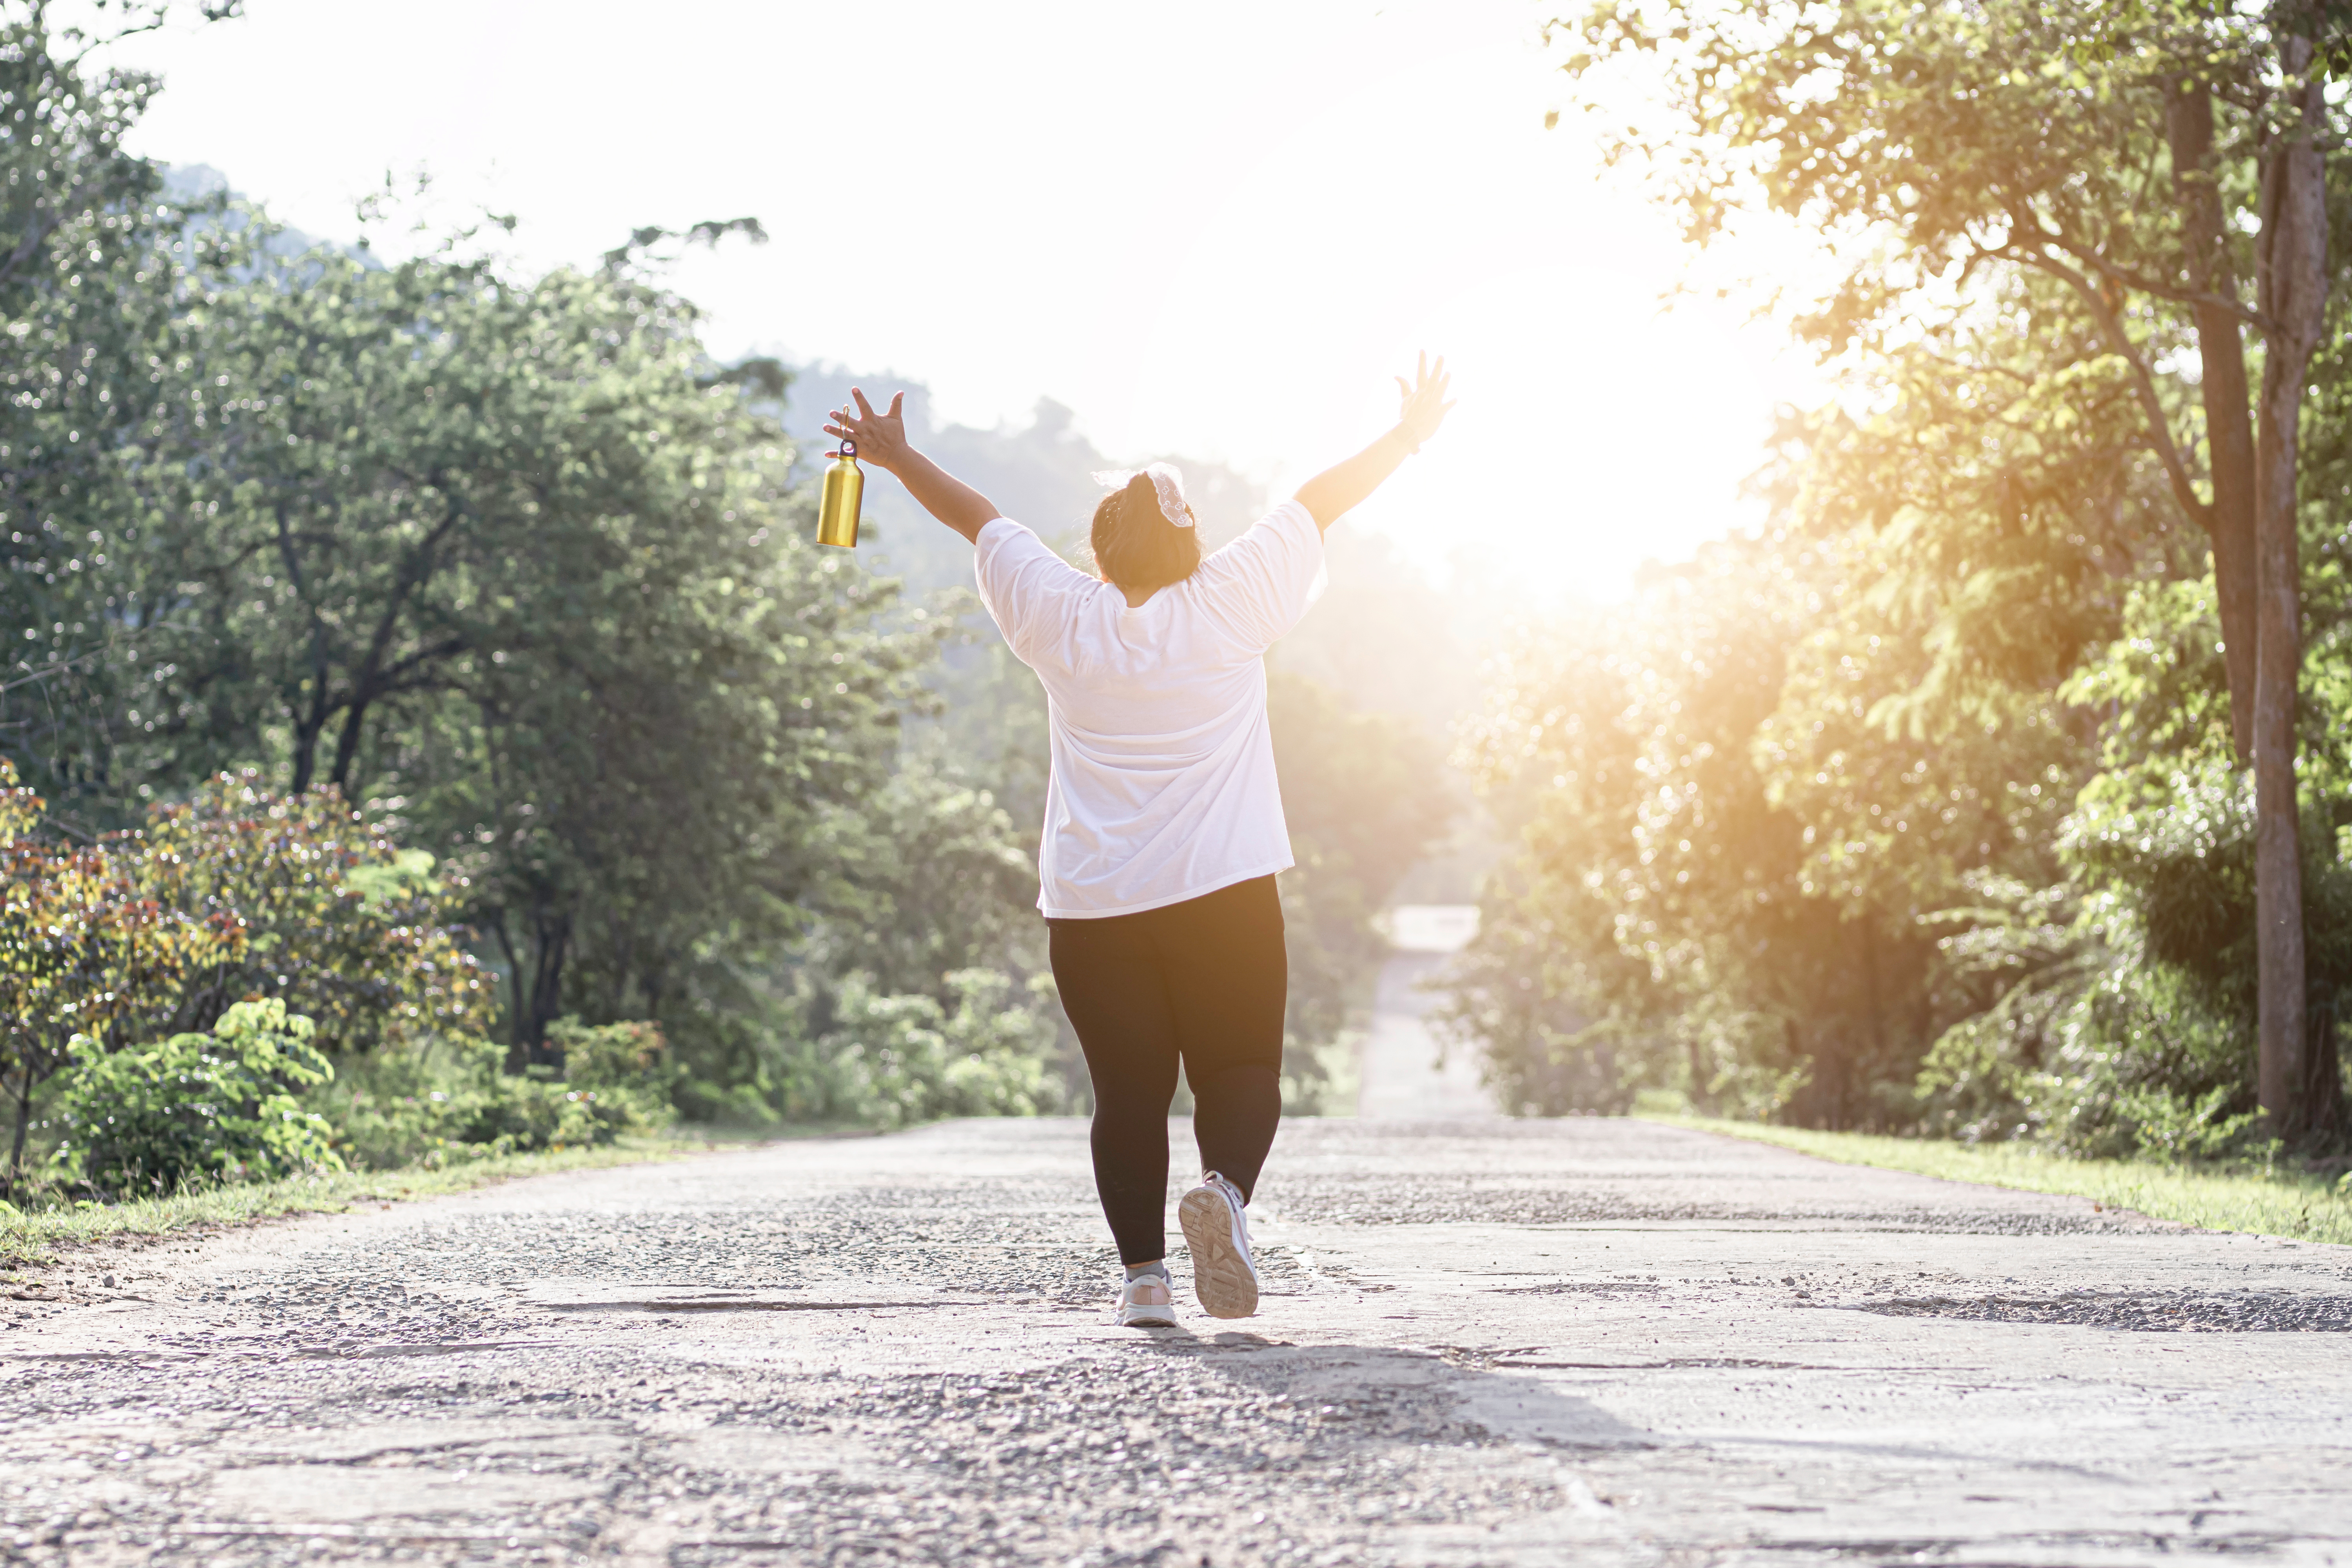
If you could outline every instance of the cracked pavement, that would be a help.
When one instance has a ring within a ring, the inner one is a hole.
[[[2067,1198],[1944,1183],[1635,1121],[1291,1121],[1259,1194],[1265,1300],[1256,1319],[1120,1331],[1107,1321],[1113,1267],[1075,1120],[974,1121],[518,1182],[471,1194],[67,1255],[4,1307],[0,1559],[21,1563],[298,1563],[1436,1564],[1893,1563],[2106,1564],[2213,1554],[2295,1564],[2352,1560],[2352,1249],[2192,1231]]]

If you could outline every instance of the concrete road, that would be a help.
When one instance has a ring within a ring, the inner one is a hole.
[[[1441,1057],[1441,1045],[1426,1021],[1436,999],[1422,989],[1423,983],[1442,970],[1446,958],[1434,953],[1402,952],[1390,955],[1381,971],[1370,1026],[1360,1049],[1357,1116],[1370,1120],[1442,1120],[1456,1121],[1498,1118],[1470,1052],[1456,1049]]]
[[[1465,1050],[1444,1052],[1428,1020],[1439,999],[1424,987],[1476,933],[1477,906],[1405,906],[1388,911],[1391,952],[1379,976],[1370,1026],[1360,1047],[1357,1114],[1360,1119],[1475,1120],[1498,1116],[1482,1083],[1474,1053]]]
[[[1121,1332],[1104,1321],[1109,1268],[1076,1122],[979,1122],[516,1184],[476,1194],[89,1256],[49,1274],[47,1300],[6,1301],[0,1551],[21,1563],[569,1562],[629,1563],[2352,1563],[2352,1250],[2189,1232],[2087,1204],[1827,1164],[1779,1150],[1633,1121],[1297,1122],[1286,1129],[1263,1194],[1266,1300],[1257,1319]]]

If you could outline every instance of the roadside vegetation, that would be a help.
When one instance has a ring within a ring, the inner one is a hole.
[[[1644,1112],[1643,1119],[1767,1142],[1839,1163],[1869,1165],[1950,1180],[2083,1197],[2103,1205],[2208,1229],[2241,1232],[2302,1240],[2352,1245],[2352,1179],[2281,1165],[2189,1166],[2147,1160],[2076,1159],[2018,1142],[1969,1145],[1946,1140],[1832,1131],[1759,1123],[1750,1121]]]
[[[167,1194],[104,1202],[87,1198],[28,1211],[0,1209],[0,1268],[35,1267],[52,1260],[59,1251],[89,1245],[192,1232],[303,1214],[341,1212],[363,1204],[384,1204],[463,1192],[514,1178],[685,1158],[778,1135],[772,1130],[751,1133],[703,1127],[675,1126],[660,1132],[626,1134],[602,1144],[555,1147],[530,1152],[491,1152],[381,1171],[316,1169],[270,1179],[194,1179]],[[831,1130],[802,1124],[783,1131],[784,1136],[824,1136]]]
[[[1456,975],[1450,1025],[1482,1051],[1501,1103],[1524,1114],[1621,1110],[1656,1092],[1727,1119],[1952,1139],[1916,1156],[1988,1169],[2041,1158],[1958,1149],[2012,1142],[2094,1163],[2034,1169],[2125,1172],[2103,1160],[2337,1172],[2352,1142],[2339,1025],[2352,1003],[2352,174],[2345,85],[2352,51],[2340,7],[2061,0],[1705,5],[1607,3],[1573,8],[1550,35],[1610,156],[1646,174],[1696,246],[1768,213],[1835,245],[1825,289],[1777,305],[1836,384],[1826,406],[1787,413],[1754,484],[1769,519],[1647,574],[1623,614],[1516,629],[1462,751],[1520,847],[1486,885],[1482,933]],[[2301,1178],[2266,1176],[2242,1190],[2289,1202]]]

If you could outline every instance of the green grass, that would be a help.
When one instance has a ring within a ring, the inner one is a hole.
[[[2089,1198],[2108,1206],[2206,1228],[2311,1241],[2352,1244],[2352,1194],[2335,1177],[2290,1172],[2166,1165],[2141,1162],[2074,1159],[2009,1144],[1972,1145],[1937,1140],[1821,1131],[1709,1118],[1650,1113],[1644,1120],[1771,1143],[1832,1161],[1900,1170],[1946,1179]]]
[[[685,1158],[701,1152],[782,1136],[816,1135],[824,1130],[794,1128],[749,1134],[698,1129],[623,1138],[611,1145],[565,1149],[456,1163],[437,1167],[413,1166],[386,1171],[331,1173],[194,1188],[168,1196],[18,1214],[0,1212],[0,1268],[26,1267],[49,1260],[58,1250],[123,1238],[223,1227],[290,1215],[340,1211],[363,1202],[389,1202],[458,1193],[517,1177]]]

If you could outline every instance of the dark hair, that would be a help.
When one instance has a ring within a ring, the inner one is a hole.
[[[1161,511],[1154,485],[1149,475],[1139,473],[1121,489],[1105,498],[1096,508],[1089,540],[1097,566],[1110,582],[1124,590],[1147,593],[1191,577],[1202,560],[1197,528],[1174,526]]]

